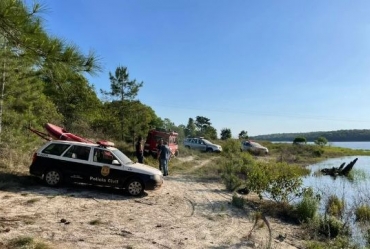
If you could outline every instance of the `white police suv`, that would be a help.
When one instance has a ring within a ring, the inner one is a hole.
[[[141,195],[146,190],[153,190],[162,185],[163,181],[163,177],[162,172],[155,168],[142,164],[133,162],[122,152],[113,146],[113,144],[108,142],[102,142],[95,144],[85,143],[70,141],[53,140],[48,142],[43,146],[34,154],[32,163],[30,167],[30,174],[41,178],[48,186],[58,186],[65,182],[75,182],[123,188],[131,195],[136,196]]]

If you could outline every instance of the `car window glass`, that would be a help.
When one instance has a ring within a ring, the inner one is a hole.
[[[69,146],[68,144],[62,144],[52,143],[43,150],[42,153],[54,155],[60,156]]]
[[[82,160],[86,160],[86,162],[89,158],[89,156],[91,148],[86,146],[72,145],[64,155],[64,157],[73,158]]]
[[[117,157],[118,157],[123,164],[129,164],[133,163],[130,158],[127,157],[124,153],[117,149],[113,150],[112,149],[112,153]]]
[[[93,154],[93,161],[95,162],[107,164],[112,164],[113,160],[117,160],[117,158],[113,155],[111,151],[106,150],[99,148],[95,148]]]

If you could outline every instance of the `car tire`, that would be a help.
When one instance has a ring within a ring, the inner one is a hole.
[[[191,147],[189,146],[184,146],[188,149],[191,149]]]
[[[213,149],[212,148],[208,148],[207,147],[206,152],[213,152]]]
[[[44,181],[46,185],[53,187],[60,186],[63,180],[63,177],[59,170],[53,169],[49,169],[51,170],[47,170],[44,175]]]
[[[134,196],[139,196],[143,194],[144,190],[144,186],[142,182],[139,179],[135,178],[129,180],[126,185],[126,191],[129,195]]]

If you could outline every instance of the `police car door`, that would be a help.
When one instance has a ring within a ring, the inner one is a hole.
[[[78,145],[72,145],[62,156],[64,160],[63,170],[65,177],[72,181],[79,182],[86,182],[87,180],[88,173],[90,170],[90,164],[89,160],[91,149],[92,148],[88,146]]]
[[[93,162],[94,170],[89,177],[89,182],[93,184],[99,184],[113,186],[122,186],[123,182],[126,177],[125,171],[123,170],[123,166],[117,159],[110,151],[100,147],[93,149]]]

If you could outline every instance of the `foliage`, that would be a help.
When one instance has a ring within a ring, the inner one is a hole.
[[[246,202],[246,200],[241,196],[236,195],[238,194],[233,194],[232,199],[232,205],[238,208],[243,208]]]
[[[336,238],[341,232],[345,232],[343,230],[344,227],[342,222],[338,219],[332,216],[324,216],[326,217],[321,217],[319,225],[319,229],[320,233],[324,235],[329,238]]]
[[[342,217],[344,210],[344,200],[340,200],[336,195],[330,195],[326,203],[325,208],[326,213],[332,216],[337,217]]]
[[[138,93],[140,88],[143,86],[143,82],[136,82],[136,80],[130,80],[129,73],[127,67],[119,66],[118,66],[115,71],[114,76],[110,71],[109,74],[109,78],[111,82],[110,89],[111,87],[110,91],[101,90],[102,94],[107,95],[109,95],[121,101],[127,100],[131,101],[136,97]]]
[[[248,135],[247,131],[243,130],[239,133],[238,138],[241,139],[248,139]]]
[[[302,176],[308,173],[308,170],[296,165],[290,165],[286,163],[262,162],[258,162],[251,167],[248,172],[246,183],[246,187],[252,191],[258,194],[261,199],[263,198],[263,194],[275,201],[280,202],[289,202],[290,198],[294,198],[296,195],[300,194],[302,181],[301,176]]]
[[[204,134],[204,130],[205,131],[207,127],[211,126],[211,124],[210,119],[203,116],[196,116],[195,122],[194,123],[197,128],[197,130],[201,133],[199,134]]]
[[[319,241],[309,241],[307,244],[306,249],[328,249],[326,248],[335,249],[358,249],[360,248],[356,245],[351,243],[350,239],[346,236],[339,236],[334,239],[329,240],[321,242]]]
[[[304,137],[296,137],[295,139],[294,137],[293,144],[306,144],[307,142],[306,138]]]
[[[228,141],[227,145],[225,147],[230,149],[223,153],[224,157],[220,158],[217,164],[220,165],[221,177],[225,185],[227,190],[234,191],[243,185],[245,185],[245,181],[249,170],[255,162],[251,156],[251,155],[244,153],[245,154],[238,153],[236,154],[232,153],[232,147],[234,143],[232,141]]]
[[[234,191],[242,185],[243,181],[240,179],[239,174],[241,170],[241,167],[245,166],[243,165],[242,165],[238,167],[235,166],[236,163],[241,163],[241,162],[235,159],[231,160],[225,160],[222,165],[222,172],[221,176],[227,190],[230,191]]]
[[[316,195],[315,197],[312,188],[308,188],[310,189],[306,189],[303,193],[303,196],[300,202],[298,202],[295,206],[295,210],[297,214],[297,217],[300,222],[307,222],[313,219],[315,216],[317,212],[319,203],[319,200]]]
[[[186,137],[195,137],[196,135],[196,126],[193,118],[189,118],[188,123],[186,127],[185,133]]]
[[[210,126],[208,126],[204,131],[203,135],[204,137],[212,140],[216,140],[217,138],[217,131],[214,127]]]
[[[328,141],[325,137],[321,136],[317,138],[314,142],[316,144],[320,146],[323,146],[327,144],[328,142]]]
[[[223,151],[222,153],[230,157],[232,155],[238,155],[240,152],[240,141],[235,139],[229,139],[222,145],[223,149]]]
[[[231,138],[232,137],[231,130],[229,128],[225,128],[221,130],[220,136],[222,140],[226,140]]]
[[[101,93],[107,96],[111,96],[118,100],[116,104],[117,112],[119,119],[121,135],[121,139],[125,139],[125,135],[128,136],[124,132],[125,122],[128,118],[129,114],[126,107],[130,102],[134,100],[138,93],[140,88],[143,86],[143,82],[136,82],[136,80],[130,80],[128,71],[126,67],[120,66],[116,68],[114,76],[110,71],[109,74],[109,78],[111,82],[110,88],[111,87],[110,91],[101,90]],[[137,117],[139,112],[135,112]]]
[[[365,221],[369,222],[370,220],[370,206],[366,204],[362,205],[361,205],[355,209],[355,210],[356,221],[367,222]]]

